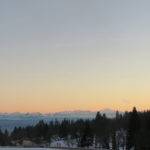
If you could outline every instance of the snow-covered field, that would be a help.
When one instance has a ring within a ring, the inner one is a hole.
[[[0,150],[58,150],[60,149],[56,149],[46,148],[0,148]]]
[[[59,149],[55,148],[57,149],[53,148],[5,148],[7,147],[4,148],[0,147],[0,150],[64,150],[62,149]],[[65,150],[71,150],[69,149],[64,149]],[[101,149],[96,149],[99,150],[103,150]],[[105,150],[107,149],[102,149]],[[119,149],[122,150],[124,149]],[[84,150],[86,150],[85,148]],[[82,148],[82,150],[83,150],[83,149]],[[92,150],[92,149],[91,148],[91,150]]]

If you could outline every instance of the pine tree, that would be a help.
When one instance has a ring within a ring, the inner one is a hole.
[[[112,150],[116,150],[117,146],[116,145],[116,135],[115,131],[113,131],[112,136]]]
[[[136,137],[138,134],[138,132],[140,128],[140,119],[137,111],[135,107],[134,106],[133,110],[130,115],[128,128],[127,135],[127,150],[130,150],[133,146],[136,150]]]
[[[83,134],[80,141],[80,146],[83,147],[87,147],[92,146],[93,142],[93,136],[92,131],[90,125],[88,121],[86,121],[85,124],[85,126],[83,130]]]

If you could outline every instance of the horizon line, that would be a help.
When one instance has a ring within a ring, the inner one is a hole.
[[[72,112],[89,112],[94,113],[104,111],[110,111],[117,112],[115,111],[124,112],[128,112],[133,111],[131,110],[135,107],[134,106],[129,110],[122,110],[107,108],[105,108],[97,110],[84,110],[80,109],[70,110],[66,110],[51,112],[42,112],[38,111],[34,112],[30,112],[26,111],[28,112],[24,111],[26,112],[20,111],[16,111],[8,112],[10,111],[6,112],[0,112],[0,114],[18,114],[16,113],[21,114],[39,114],[43,115],[54,114],[61,113],[65,113],[69,112],[67,113]],[[141,112],[150,110],[150,109],[139,109],[136,107],[138,111],[140,111]]]

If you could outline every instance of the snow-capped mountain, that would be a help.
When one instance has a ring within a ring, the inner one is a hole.
[[[79,110],[75,111],[68,111],[53,113],[44,114],[38,113],[0,113],[0,127],[2,130],[7,129],[10,131],[16,126],[18,127],[19,126],[24,127],[30,125],[35,125],[38,121],[43,120],[47,122],[54,120],[56,120],[60,121],[64,119],[64,118],[73,120],[80,119],[91,119],[95,118],[97,111],[84,111]],[[111,117],[109,118],[115,117],[116,112],[114,110],[108,109],[104,109],[99,112],[102,114],[104,114],[105,113],[107,117]]]

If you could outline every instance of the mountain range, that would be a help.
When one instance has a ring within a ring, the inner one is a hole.
[[[12,113],[0,113],[0,128],[4,131],[6,128],[8,131],[12,131],[16,125],[16,127],[20,127],[18,126],[24,127],[30,125],[34,125],[41,120],[45,120],[43,121],[48,122],[56,120],[60,121],[66,118],[66,119],[75,120],[82,118],[83,119],[91,119],[95,118],[97,111],[85,111],[77,110],[75,111],[66,111],[54,113],[49,113],[45,114],[39,113],[18,113],[20,112]],[[99,111],[102,114],[106,114],[107,117],[111,118],[115,117],[116,113],[116,111],[109,109],[104,109]],[[121,111],[120,113],[122,113]]]

